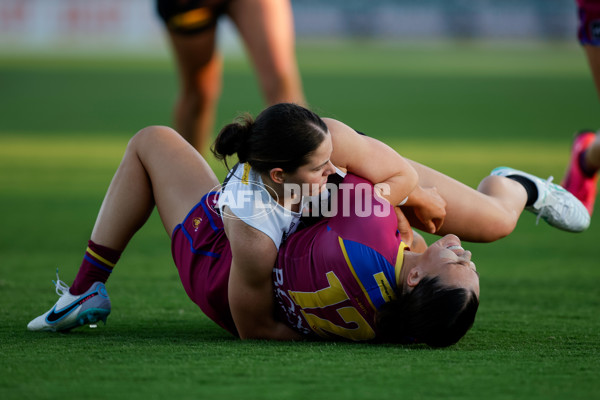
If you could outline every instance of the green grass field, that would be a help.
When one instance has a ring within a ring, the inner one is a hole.
[[[595,221],[585,234],[564,234],[525,214],[513,235],[493,244],[469,244],[481,275],[481,305],[474,327],[459,344],[446,349],[342,343],[279,343],[236,340],[209,321],[185,295],[170,256],[169,241],[155,214],[131,243],[108,284],[114,308],[106,326],[79,329],[67,334],[30,333],[25,329],[29,320],[47,310],[57,300],[51,281],[58,266],[63,280],[72,283],[103,196],[130,136],[146,124],[169,124],[177,81],[169,59],[21,57],[0,57],[0,397],[4,399],[56,399],[75,396],[103,399],[430,399],[600,399],[600,229]],[[299,58],[309,103],[324,116],[332,116],[385,141],[405,155],[430,165],[473,186],[494,167],[504,164],[561,180],[568,158],[572,133],[581,128],[600,126],[600,108],[582,51],[573,46],[487,46],[480,44],[417,47],[367,43],[329,43],[299,46]],[[241,111],[257,112],[263,107],[254,77],[245,62],[233,58],[227,62],[224,91],[218,117],[221,125]],[[211,162],[222,178],[224,169]]]

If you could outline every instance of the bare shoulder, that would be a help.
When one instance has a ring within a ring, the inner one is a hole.
[[[322,118],[329,130],[332,135],[333,140],[336,136],[357,133],[351,127],[340,121],[335,119],[329,118]]]
[[[324,118],[324,121],[328,127],[331,136],[333,147],[333,152],[331,156],[331,160],[334,165],[340,169],[359,173],[356,169],[361,163],[371,161],[371,155],[368,151],[373,147],[373,143],[367,142],[368,137],[358,134],[354,129],[342,122],[334,119]]]

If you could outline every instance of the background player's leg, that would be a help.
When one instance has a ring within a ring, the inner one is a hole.
[[[595,139],[592,143],[588,148],[584,155],[586,171],[587,170],[592,173],[596,173],[600,168],[600,136],[597,132]]]
[[[222,72],[223,60],[216,48],[216,28],[210,28],[193,35],[185,35],[173,33],[169,33],[177,64],[180,83],[180,92],[175,107],[175,126],[178,132],[200,152],[206,152],[210,143],[218,102],[222,88]]]
[[[600,96],[600,47],[593,46],[589,45],[583,45],[593,77],[597,92]]]
[[[305,101],[295,53],[295,43],[292,9],[289,0],[238,0],[231,3],[228,12],[230,17],[236,25],[247,47],[249,54],[256,69],[261,87],[267,103],[271,105],[282,102],[293,102],[303,105]]]
[[[600,135],[593,131],[583,131],[578,133],[574,140],[571,152],[571,159],[564,178],[561,184],[578,198],[586,207],[590,215],[593,213],[597,190],[598,171],[600,168]],[[593,77],[597,92],[600,98],[600,47],[589,45],[585,45],[584,47]]]

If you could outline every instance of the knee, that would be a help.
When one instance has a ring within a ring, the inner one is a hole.
[[[154,125],[143,128],[134,135],[129,141],[127,146],[127,150],[137,152],[150,145],[150,146],[154,145],[164,139],[173,136],[173,135],[180,136],[175,130],[169,127],[165,126]]]
[[[199,75],[196,79],[191,80],[187,83],[183,93],[183,101],[188,104],[188,106],[196,108],[201,108],[217,102],[221,94],[222,86],[220,79],[206,79]]]
[[[221,93],[222,89],[222,85],[220,80],[216,79],[213,81],[203,82],[201,81],[197,83],[198,87],[197,92],[200,98],[209,101],[216,101],[219,97]]]

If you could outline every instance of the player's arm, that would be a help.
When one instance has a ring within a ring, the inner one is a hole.
[[[230,242],[233,257],[229,281],[229,300],[232,316],[241,339],[259,339],[292,340],[302,339],[301,335],[282,323],[275,320],[274,315],[274,301],[272,272],[276,261],[277,253],[277,248],[268,236],[237,219],[228,219],[225,225],[227,235]]]
[[[331,159],[333,164],[350,172],[366,179],[375,184],[388,184],[389,194],[382,196],[396,206],[402,202],[406,206],[410,206],[421,223],[419,227],[432,234],[441,227],[446,214],[445,203],[433,188],[424,188],[418,185],[418,174],[409,161],[381,141],[358,133],[353,129],[339,121],[325,118],[326,123],[332,135],[333,146],[334,150]]]
[[[337,120],[324,118],[332,136],[333,150],[331,160],[334,165],[356,175],[366,179],[375,184],[381,195],[392,204],[396,205],[403,201],[416,187],[418,180],[417,172],[407,161],[394,150],[380,141],[367,136],[358,134],[355,130]]]

